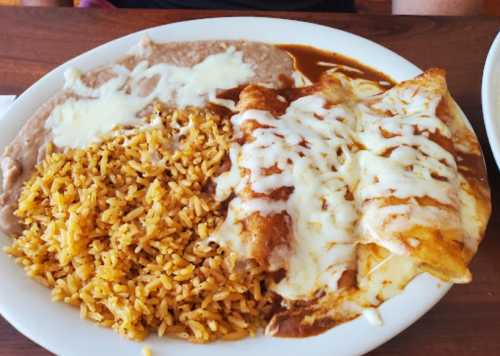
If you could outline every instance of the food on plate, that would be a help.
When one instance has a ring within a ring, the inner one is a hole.
[[[483,236],[490,213],[490,194],[480,147],[470,126],[447,90],[444,70],[432,69],[415,78],[395,85],[389,78],[345,57],[304,46],[267,44],[244,41],[213,41],[158,44],[146,39],[118,62],[87,73],[67,71],[64,89],[33,115],[3,154],[1,165],[4,179],[0,213],[2,229],[14,238],[7,250],[32,278],[52,289],[52,298],[79,307],[82,316],[132,339],[142,339],[151,332],[199,342],[240,339],[264,329],[269,336],[300,337],[314,335],[363,314],[374,324],[382,323],[375,307],[400,292],[418,273],[427,272],[446,282],[465,283],[472,279],[468,266]]]

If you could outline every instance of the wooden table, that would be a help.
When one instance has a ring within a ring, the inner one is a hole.
[[[69,9],[0,8],[0,94],[20,94],[49,70],[80,53],[117,37],[148,27],[195,18],[242,15],[253,15],[289,18],[318,23],[342,29],[371,39],[397,52],[422,68],[436,66],[448,69],[450,90],[471,121],[479,137],[486,157],[493,196],[493,212],[486,238],[472,264],[474,279],[471,284],[455,286],[438,305],[407,330],[372,353],[372,355],[500,355],[500,175],[490,152],[482,118],[480,92],[481,74],[488,49],[500,26],[500,17],[451,18],[368,16],[321,13],[244,13],[240,12],[116,10],[110,11]],[[4,320],[0,318],[0,356],[31,355],[48,355],[49,353],[17,332]]]

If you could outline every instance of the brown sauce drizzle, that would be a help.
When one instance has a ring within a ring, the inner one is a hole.
[[[245,85],[240,85],[240,86],[233,88],[224,90],[218,94],[217,95],[218,98],[231,100],[235,102],[238,102],[240,95],[241,91],[247,86]]]
[[[482,154],[480,155],[462,152],[455,150],[454,141],[443,136],[441,137],[435,134],[428,137],[453,154],[458,167],[458,171],[470,184],[475,195],[480,199],[485,201],[489,200],[489,196],[484,196],[484,192],[488,192],[489,188],[486,169]],[[452,111],[448,104],[448,101],[442,99],[436,109],[436,115],[448,126],[452,119]],[[475,140],[474,133],[470,135],[460,135],[462,140]]]
[[[354,79],[360,78],[378,82],[381,87],[385,89],[391,88],[396,83],[393,79],[381,72],[375,70],[355,60],[337,53],[326,51],[309,46],[299,45],[284,44],[282,45],[277,45],[277,47],[288,52],[293,59],[294,63],[294,67],[314,83],[317,83],[323,73],[332,68],[331,66],[323,65],[321,63],[329,63],[354,68],[354,70],[350,70],[340,67],[337,70]],[[309,90],[315,91],[313,87],[309,88],[293,88],[294,81],[290,78],[284,76],[279,78],[283,86],[281,90],[276,91],[272,94],[282,96],[288,103],[309,94]],[[223,91],[217,95],[218,98],[231,100],[237,102],[245,86],[241,86]]]
[[[488,186],[487,174],[482,155],[470,154],[462,152],[459,152],[456,158],[458,170],[466,179],[481,185],[486,189]]]
[[[389,88],[396,83],[393,79],[381,72],[375,70],[355,60],[337,53],[323,50],[309,46],[292,44],[277,45],[277,47],[288,52],[293,58],[295,67],[314,83],[318,81],[321,75],[326,71],[332,67],[319,64],[322,62],[351,67],[362,72],[348,70],[339,68],[339,71],[355,79],[361,78],[377,82],[388,82],[382,87]]]

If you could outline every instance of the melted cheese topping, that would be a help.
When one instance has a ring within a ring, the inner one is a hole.
[[[392,91],[377,104],[372,107],[360,105],[361,115],[358,138],[360,143],[368,149],[359,155],[364,187],[359,192],[359,198],[364,200],[387,196],[391,195],[401,199],[417,196],[426,196],[431,197],[444,204],[457,205],[456,188],[457,167],[453,155],[438,144],[429,139],[429,133],[438,133],[448,138],[450,134],[448,128],[435,114],[440,97],[434,98],[431,102],[423,101],[420,106],[417,102],[424,99],[417,95],[410,105],[403,103],[405,91],[399,96]],[[381,117],[379,111],[389,111],[395,115],[388,117]],[[433,173],[447,179],[442,181],[431,178]],[[382,156],[392,150],[387,157]]]
[[[52,131],[54,143],[60,147],[83,148],[98,141],[112,130],[119,125],[128,125],[137,126],[145,123],[136,115],[155,99],[169,104],[173,100],[176,107],[181,108],[188,106],[203,106],[209,97],[215,98],[217,90],[231,89],[246,82],[255,74],[250,65],[244,62],[242,53],[231,47],[224,52],[208,56],[201,62],[191,67],[182,67],[161,63],[149,67],[147,60],[140,62],[131,70],[117,64],[111,68],[112,78],[97,88],[91,88],[83,83],[80,72],[72,69],[65,74],[66,80],[65,88],[78,97],[69,99],[54,108],[44,126]]]
[[[412,225],[458,229],[462,224],[460,216],[455,212],[459,211],[459,186],[457,166],[453,155],[440,145],[429,138],[431,134],[439,135],[447,139],[451,136],[449,129],[436,115],[436,109],[442,97],[422,89],[396,87],[382,96],[380,101],[372,105],[358,104],[359,114],[357,138],[366,149],[357,154],[361,179],[355,194],[356,199],[363,207],[359,227],[364,237],[399,254],[408,254],[408,248],[395,238],[390,238],[390,233],[404,232],[408,229],[410,220]],[[438,203],[451,208],[451,212],[435,205],[423,206],[415,202],[416,198],[429,198]],[[406,202],[384,206],[383,200],[389,197],[395,197]],[[382,204],[376,200],[382,199]],[[382,230],[385,236],[380,236]]]
[[[290,216],[293,233],[292,245],[285,278],[276,285],[275,291],[286,299],[308,299],[320,290],[331,292],[337,291],[339,278],[355,262],[355,244],[362,242],[374,242],[398,255],[410,255],[410,248],[419,248],[421,241],[412,237],[405,243],[399,236],[414,225],[460,229],[463,217],[460,213],[459,176],[453,155],[432,139],[432,135],[449,139],[451,134],[446,125],[437,117],[436,112],[441,96],[426,88],[406,86],[396,87],[378,96],[370,96],[350,83],[354,98],[336,106],[327,106],[322,95],[311,95],[292,102],[284,115],[275,118],[267,111],[247,110],[233,117],[232,122],[237,137],[242,137],[241,128],[248,120],[258,122],[258,128],[252,131],[252,139],[241,145],[235,143],[231,149],[231,169],[217,178],[216,198],[225,201],[233,191],[238,197],[230,201],[227,220],[210,238],[230,248],[244,258],[251,258],[249,245],[253,242],[240,238],[244,228],[242,221],[252,213],[259,212],[262,216],[284,212]],[[254,193],[268,194],[281,187],[293,187],[293,192],[286,201],[243,197],[240,193],[249,186]],[[429,199],[433,204],[419,204],[418,198]],[[278,173],[268,174],[270,167],[280,168]],[[270,265],[270,270],[283,267]],[[345,199],[352,192],[354,199]]]
[[[345,199],[349,190],[348,183],[354,179],[352,144],[352,131],[354,122],[345,119],[354,116],[341,106],[325,109],[325,99],[320,96],[306,96],[292,103],[284,115],[277,119],[265,111],[249,110],[233,117],[232,122],[237,136],[241,136],[240,127],[248,120],[256,121],[262,126],[252,132],[253,141],[240,146],[235,143],[231,149],[232,169],[217,178],[216,198],[225,200],[233,190],[238,194],[248,184],[253,192],[268,194],[280,187],[295,187],[287,201],[275,201],[259,198],[234,198],[229,205],[227,219],[223,225],[211,238],[228,246],[248,258],[248,249],[238,238],[242,230],[241,221],[257,210],[262,216],[285,211],[291,216],[293,223],[293,252],[288,261],[288,275],[276,285],[276,292],[289,299],[307,298],[320,287],[337,290],[337,283],[343,272],[352,266],[354,255],[353,229],[357,216],[353,202]],[[277,167],[281,172],[269,175],[263,174],[264,168]],[[245,176],[240,175],[241,167],[251,172]]]

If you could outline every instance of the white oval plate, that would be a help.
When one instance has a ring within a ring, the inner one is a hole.
[[[497,165],[500,169],[500,33],[498,33],[490,48],[486,61],[483,73],[482,84],[482,106],[485,125],[491,149],[495,158]]]
[[[241,355],[352,355],[364,353],[382,344],[409,326],[441,299],[451,286],[424,274],[419,276],[409,284],[403,293],[383,304],[380,308],[384,326],[374,326],[362,317],[332,329],[318,336],[301,339],[282,339],[259,336],[235,342],[219,342],[207,345],[194,345],[183,341],[151,336],[143,343],[128,341],[111,330],[98,327],[91,322],[80,319],[78,310],[61,303],[51,303],[49,290],[28,278],[20,267],[4,253],[0,253],[0,277],[3,287],[0,296],[0,312],[11,324],[28,337],[58,355],[89,356],[129,355],[138,356],[145,345],[151,347],[154,355],[208,356]],[[110,42],[85,53],[63,64],[43,77],[19,97],[0,123],[0,148],[9,143],[26,120],[38,107],[63,86],[63,71],[71,66],[86,70],[111,62],[121,56],[145,34],[159,42],[219,39],[243,39],[276,43],[306,44],[346,55],[387,74],[397,81],[405,80],[421,73],[417,67],[393,52],[364,38],[336,29],[303,22],[278,19],[247,17],[235,17],[197,20],[170,24],[141,31]],[[9,243],[7,236],[0,236],[0,245],[4,246]]]

